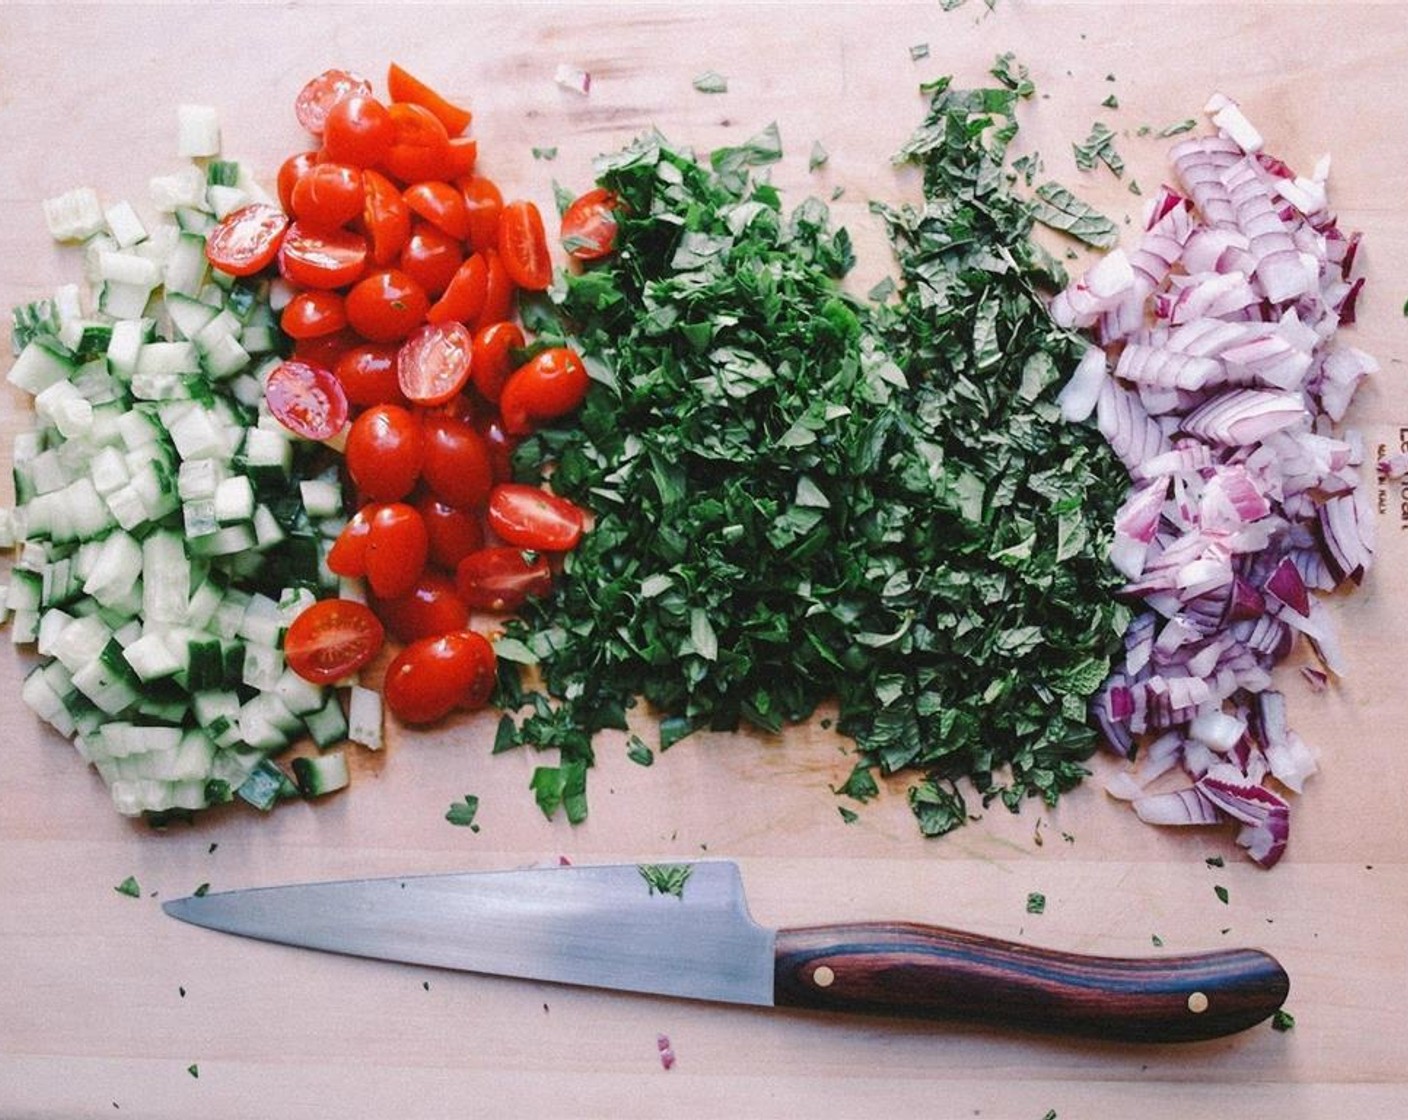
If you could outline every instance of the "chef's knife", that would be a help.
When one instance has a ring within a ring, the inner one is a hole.
[[[165,911],[186,922],[244,936],[326,951],[482,973],[715,1001],[960,1020],[1031,1030],[1148,1042],[1199,1040],[1230,1034],[1265,1020],[1285,1001],[1290,981],[1278,962],[1260,950],[1238,949],[1140,959],[1085,956],[908,922],[873,922],[767,930],[750,917],[738,868],[728,861],[683,864],[574,866],[310,883],[213,893],[165,902]]]

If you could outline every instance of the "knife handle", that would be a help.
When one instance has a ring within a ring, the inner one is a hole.
[[[776,937],[775,1004],[785,1006],[909,1017],[955,1019],[1027,1030],[1141,1042],[1195,1041],[1236,1033],[1264,1020],[1283,1004],[1289,989],[1288,975],[1276,960],[1260,950],[1240,949],[1141,959],[1086,956],[913,923],[856,923],[780,930]]]

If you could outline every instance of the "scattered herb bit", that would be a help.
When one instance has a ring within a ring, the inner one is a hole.
[[[559,767],[537,767],[529,783],[538,805],[546,817],[552,818],[560,808],[564,810],[570,823],[576,824],[585,819],[587,813],[586,792],[586,761],[582,759],[565,760]]]
[[[1033,152],[1014,159],[1011,163],[1012,169],[1021,175],[1027,186],[1032,186],[1036,176],[1045,168],[1040,153]]]
[[[867,294],[867,298],[874,303],[882,303],[893,295],[898,290],[894,279],[887,275],[874,285]]]
[[[212,842],[208,848],[208,854],[213,854],[217,849],[219,845],[218,842]]]
[[[1029,76],[1029,71],[1025,65],[1017,63],[1014,56],[1010,51],[997,57],[989,73],[1020,98],[1030,97],[1035,91],[1035,87]]]
[[[815,171],[824,166],[827,162],[829,158],[829,154],[820,141],[814,141],[809,157],[808,166],[809,171]]]
[[[1112,93],[1105,98],[1101,103],[1102,106],[1113,110],[1119,108],[1119,102],[1117,96]]]
[[[638,866],[638,871],[649,887],[649,894],[671,895],[682,899],[685,885],[692,873],[694,867],[689,864],[647,864]]]
[[[1076,197],[1067,189],[1054,182],[1048,182],[1036,187],[1037,201],[1033,203],[1032,214],[1037,221],[1053,229],[1064,232],[1093,247],[1105,249],[1112,248],[1118,241],[1118,230],[1113,222]]]
[[[194,1063],[187,1067],[187,1071],[190,1076],[197,1079],[199,1078],[199,1065]]]
[[[927,42],[913,44],[909,49],[909,54],[912,61],[920,61],[930,56],[930,48]]]
[[[1408,317],[1408,301],[1405,301],[1403,308],[1403,313],[1405,317]]]
[[[1179,122],[1169,125],[1158,131],[1156,135],[1161,138],[1166,138],[1190,131],[1197,126],[1197,120],[1193,118],[1189,118]]]
[[[857,765],[840,793],[863,801],[877,792],[874,773],[914,775],[908,798],[923,834],[940,835],[969,820],[958,781],[1015,812],[1026,797],[1053,802],[1082,779],[1097,740],[1086,719],[1088,697],[1103,681],[1126,619],[1105,554],[1125,474],[1094,427],[1057,423],[1056,394],[1081,354],[1080,340],[1050,324],[1042,295],[1065,284],[1065,269],[1031,238],[1034,220],[1049,220],[1097,242],[1115,227],[1072,198],[1042,186],[1033,201],[1016,195],[1005,161],[1030,80],[1015,62],[999,59],[1000,87],[952,90],[946,78],[927,84],[930,113],[898,157],[922,168],[922,205],[872,208],[884,219],[898,265],[898,298],[877,306],[847,295],[839,283],[855,261],[850,238],[815,197],[787,211],[777,190],[751,173],[782,155],[776,125],[702,163],[653,132],[597,162],[597,182],[622,198],[615,255],[563,280],[552,299],[594,375],[586,402],[570,424],[542,426],[515,451],[515,474],[526,482],[552,472],[554,490],[591,508],[595,519],[550,596],[530,602],[506,633],[535,657],[543,694],[525,690],[517,663],[503,665],[498,700],[507,709],[527,707],[518,740],[561,753],[560,767],[539,767],[531,785],[545,814],[565,805],[571,765],[583,817],[594,733],[625,726],[625,712],[638,696],[661,713],[659,750],[698,730],[781,729],[835,697],[838,730],[855,741]]]
[[[1125,164],[1114,147],[1115,133],[1102,122],[1096,122],[1092,127],[1089,135],[1083,144],[1073,144],[1073,150],[1077,167],[1083,171],[1093,170],[1097,163],[1103,163],[1118,177],[1122,176]]]
[[[1131,179],[1128,185],[1129,192],[1137,196],[1142,196],[1143,193],[1141,188],[1136,180]]]
[[[1151,940],[1154,947],[1164,947],[1164,940],[1157,934],[1152,934]]]
[[[445,819],[454,826],[468,827],[474,832],[478,832],[480,827],[475,821],[479,805],[479,797],[472,794],[466,794],[462,801],[452,802],[445,814]]]
[[[186,997],[187,991],[184,986],[178,986],[179,997],[183,999]]]
[[[713,70],[709,70],[695,77],[692,84],[695,90],[702,93],[714,94],[728,92],[728,81],[725,76]]]
[[[1112,73],[1107,73],[1105,80],[1108,82],[1113,82],[1117,80],[1115,75]]]
[[[537,160],[549,161],[555,159],[558,153],[558,149],[556,146],[546,147],[540,147],[534,146],[531,150],[533,158]]]
[[[424,991],[429,991],[431,986],[429,981],[425,980],[422,985]]]
[[[204,897],[208,892],[210,888],[210,882],[202,882],[193,892],[194,897]]]
[[[1229,904],[1229,892],[1227,888],[1221,885],[1214,885],[1214,892],[1219,901],[1225,904]]]
[[[1210,868],[1220,868],[1225,865],[1225,861],[1223,857],[1219,855],[1216,855],[1205,858],[1205,865]]]
[[[1069,844],[1074,844],[1076,839],[1073,834],[1062,830],[1061,834],[1062,840]]]
[[[830,196],[831,201],[835,201],[839,199],[843,196],[845,190],[844,186],[838,184],[833,187]]]
[[[627,757],[636,764],[647,767],[651,766],[654,761],[654,753],[646,743],[635,734],[630,734],[628,741]]]
[[[1046,897],[1043,893],[1037,892],[1030,892],[1027,897],[1026,904],[1026,913],[1038,915],[1043,914],[1046,906]]]
[[[1293,1015],[1283,1009],[1277,1009],[1273,1014],[1271,1021],[1272,1030],[1283,1032],[1291,1030],[1295,1024],[1295,1019]]]
[[[140,897],[141,893],[141,887],[134,876],[129,876],[114,888],[117,893],[134,898]]]
[[[844,806],[838,806],[838,811],[844,823],[849,824],[855,823],[859,818],[858,813]]]
[[[503,714],[498,721],[491,753],[498,754],[511,750],[521,745],[517,726],[511,715]]]
[[[1058,1120],[1058,1115],[1056,1109],[1051,1109],[1043,1116],[1042,1120]]]

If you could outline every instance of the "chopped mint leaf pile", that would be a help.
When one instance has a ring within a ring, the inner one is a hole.
[[[946,80],[926,86],[930,114],[899,156],[923,169],[923,206],[873,206],[886,224],[900,273],[883,306],[854,298],[840,284],[855,260],[850,239],[815,197],[789,210],[757,170],[782,156],[776,125],[701,162],[656,132],[597,162],[597,182],[619,196],[617,253],[561,279],[551,295],[564,331],[584,354],[595,384],[572,423],[541,429],[518,448],[515,470],[527,481],[551,471],[553,489],[592,509],[596,524],[566,561],[556,592],[508,624],[506,639],[521,656],[502,665],[498,701],[522,720],[499,730],[495,750],[518,743],[560,752],[560,765],[537,769],[532,784],[542,810],[581,820],[595,731],[626,728],[626,713],[640,696],[661,716],[659,750],[700,729],[782,729],[835,697],[838,730],[855,741],[855,768],[838,793],[863,801],[878,793],[877,775],[907,774],[910,802],[923,834],[940,835],[969,820],[959,781],[1015,811],[1026,797],[1051,802],[1080,781],[1097,739],[1086,721],[1088,697],[1103,680],[1126,620],[1104,555],[1124,474],[1095,430],[1062,423],[1054,397],[1083,350],[1078,338],[1051,325],[1040,293],[1064,284],[1064,269],[1029,236],[1038,219],[1090,240],[1115,227],[1049,183],[1025,199],[1005,163],[1019,101],[1033,92],[1027,72],[1005,56],[997,61],[998,88],[955,91]],[[534,658],[542,691],[527,688],[519,673]],[[630,756],[644,763],[650,749],[632,737]]]

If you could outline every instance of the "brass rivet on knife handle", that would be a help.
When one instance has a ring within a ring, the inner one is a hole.
[[[1086,956],[912,923],[859,923],[778,931],[775,944],[774,999],[781,1006],[965,1021],[1042,1032],[1144,1042],[1195,1041],[1223,1036],[1249,1028],[1271,1016],[1288,995],[1289,979],[1279,963],[1261,950],[1239,949],[1188,955],[1132,958]]]

